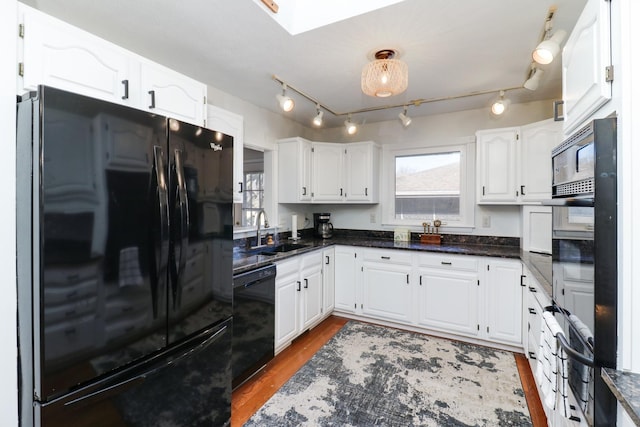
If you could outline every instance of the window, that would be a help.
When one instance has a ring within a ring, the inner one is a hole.
[[[254,226],[258,213],[264,206],[264,172],[249,172],[244,174],[243,195],[243,202],[242,206],[243,216],[243,220],[242,225],[248,227]]]
[[[385,219],[388,224],[420,225],[424,222],[432,222],[436,219],[440,219],[446,227],[471,227],[473,223],[473,196],[471,192],[474,183],[470,180],[473,175],[473,164],[468,159],[469,145],[457,145],[446,147],[433,147],[417,149],[391,150],[385,153],[385,169],[388,173],[384,181],[388,183],[386,195],[389,202],[385,204]]]

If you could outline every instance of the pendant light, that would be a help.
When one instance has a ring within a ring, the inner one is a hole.
[[[351,115],[349,115],[347,120],[344,123],[346,130],[349,135],[354,135],[357,131],[357,127],[351,120]]]
[[[323,121],[323,111],[320,110],[320,106],[318,103],[316,107],[317,111],[317,115],[313,118],[312,122],[314,126],[319,127],[322,125]]]
[[[388,97],[400,94],[405,91],[408,85],[408,68],[406,63],[394,58],[398,53],[391,49],[385,49],[376,52],[374,56],[375,60],[367,64],[363,68],[361,78],[361,90],[367,95],[377,97]]]

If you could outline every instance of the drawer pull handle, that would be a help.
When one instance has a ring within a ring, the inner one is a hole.
[[[308,289],[308,285],[309,285],[308,279],[305,278],[304,281],[305,283],[304,288],[307,289]]]
[[[125,100],[129,98],[129,80],[127,79],[123,80],[121,82],[124,86],[124,94],[122,97],[123,100]]]
[[[389,256],[381,256],[381,259],[389,260],[392,258]]]
[[[444,265],[452,265],[452,262],[441,261],[441,264]]]
[[[150,96],[151,102],[148,108],[151,109],[157,108],[156,107],[155,90],[150,90],[152,91],[148,91],[148,93]]]
[[[300,292],[301,290],[301,281],[297,281],[297,291]]]
[[[328,265],[330,264],[330,258],[329,256],[325,256],[326,260],[325,264]]]
[[[537,289],[535,287],[531,286],[530,288],[529,286],[529,291],[533,293],[536,293],[537,291]]]
[[[535,360],[537,360],[537,358],[534,352],[529,352],[529,358]]]
[[[528,308],[529,313],[535,315],[537,314],[536,310],[533,308]]]

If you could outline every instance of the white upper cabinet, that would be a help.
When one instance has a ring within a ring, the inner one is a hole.
[[[551,197],[551,180],[552,174],[551,149],[562,142],[562,122],[550,119],[519,127],[484,130],[476,132],[477,146],[477,204],[538,204],[542,201]]]
[[[30,90],[35,90],[38,85],[47,85],[83,95],[153,112],[197,125],[203,125],[206,114],[206,85],[146,59],[138,55],[71,25],[24,5],[20,4],[19,11],[22,39],[22,61],[19,66],[19,77],[17,83],[17,94]]]
[[[154,112],[183,121],[204,126],[206,106],[206,85],[192,79],[160,65],[147,61],[142,61],[140,71],[142,96],[141,103],[147,106],[148,111]]]
[[[233,199],[234,203],[243,203],[243,172],[244,168],[243,163],[244,123],[243,116],[238,115],[218,107],[211,105],[207,105],[207,112],[208,116],[207,123],[207,128],[232,136],[234,138],[233,143]]]
[[[134,94],[129,89],[138,83],[129,57],[118,47],[88,33],[20,4],[19,10],[22,26],[23,42],[23,61],[21,67],[22,79],[18,79],[18,93],[36,89],[38,85],[42,84],[112,102],[128,105],[135,103]]]
[[[278,141],[278,201],[281,203],[290,203],[311,202],[311,182],[312,142],[299,138],[289,138],[287,139]]]
[[[521,139],[518,153],[520,198],[521,202],[538,202],[551,198],[552,173],[551,150],[562,142],[562,122],[551,119],[521,127]]]
[[[312,142],[299,138],[290,138],[278,141],[279,159],[279,203],[378,203],[379,146],[372,142],[349,143],[345,144],[337,143]]]
[[[343,200],[345,190],[343,174],[344,170],[343,163],[345,148],[343,144],[327,143],[317,143],[313,142],[313,180],[312,196],[314,201],[329,201],[334,202]]]
[[[344,174],[346,182],[345,189],[345,201],[352,202],[377,203],[379,195],[378,186],[379,156],[379,147],[372,142],[365,142],[348,144],[345,150],[344,169]]]
[[[477,140],[477,203],[516,203],[518,199],[518,193],[516,187],[515,165],[517,145],[519,137],[520,128],[505,128],[499,129],[478,131],[476,134]]]
[[[607,69],[611,64],[610,1],[589,0],[586,5],[563,49],[562,58],[564,111],[564,134],[567,135],[580,126],[587,118],[612,97],[612,73]]]

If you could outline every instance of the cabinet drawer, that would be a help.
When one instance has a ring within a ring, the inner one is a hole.
[[[276,263],[276,270],[277,274],[276,278],[280,279],[286,276],[293,275],[298,275],[299,271],[299,262],[298,257],[294,257],[293,259],[289,260],[283,261]]]
[[[48,306],[44,308],[44,316],[45,326],[66,320],[71,321],[84,314],[95,312],[97,305],[97,296],[93,297],[69,302],[69,303],[57,306]]]
[[[419,256],[419,265],[434,268],[443,268],[459,270],[478,271],[478,259],[469,256],[443,255],[423,254]]]
[[[58,286],[54,287],[48,286],[44,288],[44,296],[46,306],[52,305],[54,306],[68,302],[81,300],[89,298],[97,294],[98,284],[97,278],[93,277],[85,281],[67,286]]]
[[[301,270],[311,267],[316,267],[322,264],[322,251],[317,251],[310,254],[306,254],[302,257],[301,262],[301,267],[300,265]]]
[[[388,250],[366,249],[363,254],[364,261],[373,261],[381,263],[388,263],[408,265],[412,265],[412,253],[410,252],[398,250]]]
[[[72,285],[91,280],[95,281],[98,276],[99,267],[97,263],[93,263],[80,266],[74,266],[74,268],[46,268],[44,271],[44,279],[46,287],[61,285]]]

